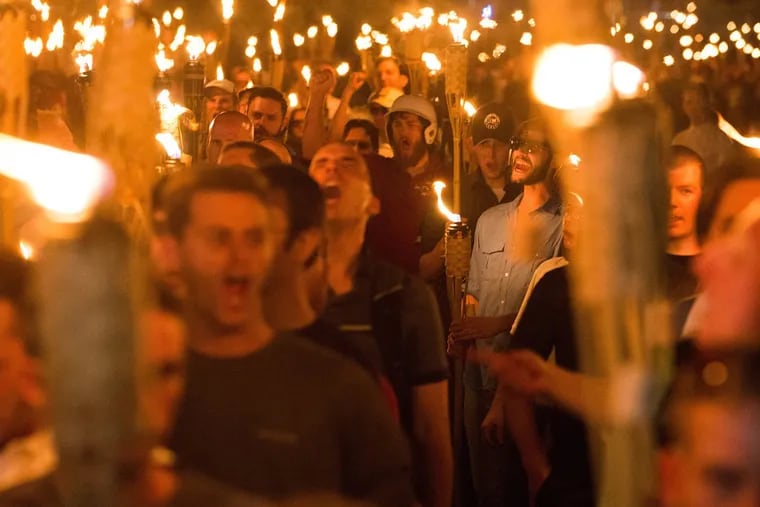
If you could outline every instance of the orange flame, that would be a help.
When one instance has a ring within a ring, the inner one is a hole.
[[[451,212],[443,201],[442,196],[442,191],[446,186],[445,182],[439,181],[434,181],[433,186],[434,190],[437,196],[437,205],[440,212],[451,222],[462,222],[461,215]]]

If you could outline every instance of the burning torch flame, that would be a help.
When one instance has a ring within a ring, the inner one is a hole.
[[[262,71],[262,65],[261,61],[258,57],[254,59],[252,67],[254,71],[254,72],[259,73]]]
[[[213,55],[216,50],[218,45],[218,41],[210,41],[206,47],[206,54],[210,56],[211,55]]]
[[[39,57],[43,49],[43,42],[41,38],[31,39],[27,37],[24,43],[25,53],[35,58]]]
[[[173,40],[170,44],[170,49],[175,52],[182,44],[185,40],[186,30],[186,26],[184,25],[180,25],[176,32]]]
[[[463,102],[463,108],[468,117],[473,117],[477,111],[477,107],[470,101],[469,100]]]
[[[336,71],[339,76],[343,76],[347,75],[350,70],[350,66],[349,63],[344,61],[345,62],[342,62],[336,67]]]
[[[190,60],[196,61],[205,50],[206,47],[205,42],[200,36],[187,36],[187,42],[186,49]]]
[[[221,62],[217,65],[216,74],[216,79],[219,80],[223,80],[225,79],[224,72]]]
[[[745,147],[760,151],[760,137],[747,137],[739,133],[737,129],[723,118],[722,115],[718,114],[718,127],[729,137]]]
[[[450,22],[449,27],[452,34],[453,40],[456,43],[465,43],[464,34],[467,27],[467,20],[463,18],[459,18],[454,21]]]
[[[32,246],[28,243],[22,240],[18,243],[19,251],[24,259],[27,260],[31,260],[34,254],[34,250]]]
[[[312,76],[312,73],[309,65],[304,65],[301,70],[301,74],[306,83],[309,84]]]
[[[387,58],[392,56],[392,50],[391,46],[387,45],[386,45],[382,47],[380,56],[384,58]]]
[[[41,13],[41,20],[46,21],[49,19],[50,7],[48,4],[39,0],[32,0],[31,4],[33,8],[37,11]]]
[[[297,93],[293,92],[292,92],[288,95],[288,99],[289,107],[292,109],[297,108],[299,105],[299,99]]]
[[[113,188],[113,175],[105,163],[93,157],[22,140],[0,133],[0,152],[4,153],[0,161],[0,174],[23,183],[27,186],[34,200],[49,212],[54,219],[65,222],[77,222],[85,219],[92,207]]]
[[[234,0],[221,0],[223,22],[228,23],[234,14]]]
[[[274,29],[270,29],[270,38],[272,50],[275,56],[279,56],[282,55],[282,49],[280,44],[280,40],[279,33]]]
[[[49,35],[46,47],[47,51],[52,51],[63,48],[64,38],[64,33],[63,24],[60,18],[55,24],[52,30]]]
[[[440,181],[436,181],[432,184],[437,197],[437,206],[440,212],[451,222],[461,222],[461,215],[451,212],[447,207],[443,201],[442,196],[442,191],[446,186],[445,182]]]
[[[277,6],[274,14],[273,21],[276,22],[282,21],[284,17],[285,11],[285,4],[284,2],[280,2]]]
[[[423,52],[421,56],[422,61],[424,62],[428,70],[433,74],[438,72],[442,70],[442,65],[439,59],[435,53],[429,52]]]
[[[155,56],[155,60],[158,68],[161,73],[165,72],[174,67],[174,60],[166,57],[165,50],[161,47]]]
[[[156,134],[155,138],[163,147],[165,151],[168,158],[175,160],[180,160],[182,153],[180,148],[175,138],[170,133],[166,132],[162,132],[157,134]]]
[[[371,37],[367,35],[357,36],[356,41],[356,46],[359,51],[363,51],[368,50],[372,47],[373,42]]]
[[[312,39],[317,36],[318,31],[318,27],[313,25],[314,26],[310,26],[307,30],[307,37],[311,39]]]
[[[300,47],[304,45],[305,41],[305,37],[301,34],[300,33],[296,33],[293,37],[293,42],[295,46],[296,47]]]
[[[570,164],[576,167],[576,168],[580,166],[581,161],[581,157],[576,154],[572,153],[568,155],[568,160]]]
[[[327,26],[327,33],[330,38],[334,38],[337,34],[338,30],[338,26],[336,23],[332,23]]]
[[[93,64],[93,57],[91,53],[79,53],[75,58],[75,62],[79,69],[79,74],[85,74],[92,70]]]

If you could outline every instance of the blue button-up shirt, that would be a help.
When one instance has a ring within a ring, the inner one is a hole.
[[[517,219],[518,207],[522,199],[522,194],[513,201],[493,207],[483,213],[477,223],[468,279],[468,293],[478,300],[478,316],[490,317],[514,314],[518,312],[534,271],[544,260],[558,255],[562,234],[562,216],[560,201],[552,197],[542,206],[528,213],[529,220],[521,225],[522,231],[517,231]],[[470,363],[465,369],[465,383],[472,389],[496,389],[495,379],[489,375],[487,368]],[[507,348],[510,334],[503,332],[490,339],[475,341],[478,351]]]

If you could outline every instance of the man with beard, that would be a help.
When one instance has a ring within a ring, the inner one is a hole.
[[[450,343],[465,340],[468,344],[468,353],[506,347],[509,341],[509,331],[522,302],[535,269],[545,260],[558,254],[562,230],[560,203],[547,184],[552,160],[552,153],[544,123],[534,118],[522,124],[510,142],[511,150],[512,182],[524,185],[523,193],[511,202],[493,207],[482,214],[476,227],[468,284],[468,294],[476,308],[476,316],[451,324]],[[507,439],[502,443],[490,443],[481,435],[481,426],[494,401],[496,380],[487,368],[468,360],[464,374],[464,421],[474,485],[479,499],[479,506],[528,505],[527,482],[515,444]]]
[[[443,338],[439,315],[430,291],[419,278],[406,274],[400,269],[375,259],[364,251],[365,230],[368,219],[379,211],[379,203],[372,192],[368,170],[363,158],[346,144],[334,143],[325,146],[314,155],[309,173],[321,187],[326,197],[328,245],[328,282],[333,295],[323,316],[324,320],[349,334],[354,345],[389,378],[399,403],[401,423],[412,444],[415,457],[414,473],[419,496],[424,506],[450,506],[453,469],[447,406],[447,371],[443,348]]]
[[[405,95],[398,98],[393,104],[387,116],[387,129],[388,137],[394,152],[394,161],[398,167],[410,176],[412,186],[416,195],[416,216],[419,232],[421,256],[419,262],[419,272],[423,279],[431,283],[435,291],[443,322],[446,327],[450,320],[443,269],[443,236],[445,228],[445,219],[437,209],[436,198],[432,185],[435,180],[450,180],[450,169],[445,167],[440,156],[432,151],[438,135],[437,115],[431,102],[420,96]]]
[[[249,103],[247,111],[249,118],[253,121],[254,129],[254,136],[257,141],[262,140],[267,138],[280,140],[281,141],[286,129],[286,117],[288,106],[286,99],[280,91],[274,88],[265,86],[254,87],[248,94],[249,99]]]
[[[385,506],[407,506],[413,503],[409,472],[409,458],[402,437],[371,378],[351,362],[293,335],[275,332],[263,317],[262,287],[272,263],[274,241],[266,187],[248,167],[218,167],[188,173],[168,197],[168,222],[188,290],[185,306],[189,343],[188,380],[174,435],[174,446],[181,463],[235,486],[274,500],[301,494],[331,492]]]

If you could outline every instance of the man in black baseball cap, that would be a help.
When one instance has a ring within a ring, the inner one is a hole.
[[[514,133],[515,123],[512,111],[505,106],[495,103],[489,103],[479,108],[471,120],[472,153],[478,165],[466,178],[463,185],[462,202],[463,213],[473,229],[479,217],[485,210],[498,204],[509,202],[519,195],[522,185],[510,183],[509,166],[509,140]]]

